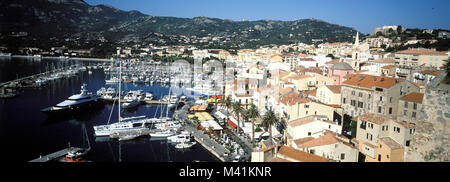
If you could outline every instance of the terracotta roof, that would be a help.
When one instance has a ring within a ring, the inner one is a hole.
[[[394,65],[388,65],[381,67],[384,69],[392,69],[390,68],[394,67]]]
[[[290,161],[282,158],[276,157],[273,158],[267,162],[292,162]]]
[[[436,76],[442,71],[440,70],[425,70],[420,73],[427,75],[432,75]]]
[[[334,93],[336,93],[340,94],[341,92],[341,86],[339,85],[326,85],[326,87]]]
[[[319,120],[321,118],[325,117],[327,116],[315,115],[310,115],[312,116],[308,116],[301,118],[290,121],[289,121],[288,125],[291,127],[295,127],[299,126],[312,122]]]
[[[279,150],[277,155],[279,154],[290,158],[301,162],[328,162],[329,160],[329,159],[312,154],[298,150],[295,149],[291,147],[285,146],[284,146]]]
[[[304,143],[305,144],[299,145],[299,148],[311,147],[318,146],[327,145],[337,143],[339,143],[339,141],[334,135],[330,133],[326,133],[326,134],[322,136],[309,141]]]
[[[297,146],[309,141],[315,139],[312,137],[304,137],[306,138],[302,138],[294,140],[293,141]]]
[[[317,61],[312,58],[300,58],[299,61],[312,61],[314,62]]]
[[[327,64],[335,64],[339,62],[339,60],[331,60],[331,61],[324,63]]]
[[[415,124],[411,123],[407,123],[402,121],[394,120],[392,120],[398,124],[402,125],[404,128],[414,128],[415,126]]]
[[[234,96],[239,97],[251,97],[254,95],[248,94],[237,94]]]
[[[280,98],[278,102],[280,102],[286,105],[293,105],[299,103],[305,103],[310,102],[310,99],[308,98],[303,97],[297,93],[293,92],[293,93],[288,94],[281,97]]]
[[[400,82],[404,81],[404,79],[399,78],[399,79],[383,76],[374,76],[362,74],[354,74],[345,81],[344,80],[343,84],[356,86],[361,87],[370,88],[374,87],[389,88]]]
[[[376,60],[372,60],[369,62],[382,63],[392,63],[396,62],[392,59],[374,59]]]
[[[312,90],[304,91],[305,94],[313,96],[316,96],[317,89]]]
[[[396,54],[411,54],[428,55],[447,55],[447,52],[443,51],[435,51],[435,50],[419,48],[420,49],[410,49],[396,52]]]
[[[424,94],[422,93],[415,92],[411,92],[411,93],[404,96],[399,99],[402,100],[409,101],[411,102],[422,103]]]
[[[267,151],[276,147],[279,147],[283,145],[279,144],[274,144],[276,145],[272,145],[264,148],[258,149],[260,150],[256,150],[253,152],[263,152]]]
[[[357,118],[360,120],[362,120],[374,123],[379,125],[384,123],[389,120],[391,119],[389,118],[384,116],[371,113],[367,113],[362,115],[361,115]]]
[[[384,138],[380,138],[380,141],[387,145],[387,146],[393,150],[398,149],[404,148],[403,147],[403,146],[392,139],[393,138],[387,137],[382,137]]]

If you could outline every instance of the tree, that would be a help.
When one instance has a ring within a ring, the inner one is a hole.
[[[244,109],[242,107],[240,102],[235,102],[232,104],[233,112],[237,117],[238,119],[238,124],[236,128],[237,128],[238,133],[239,133],[240,117],[240,115],[244,113]]]
[[[232,103],[231,98],[232,97],[228,96],[224,99],[223,98],[223,103],[227,110],[227,123],[229,120],[229,109],[232,109]]]
[[[279,119],[278,118],[274,113],[272,110],[268,110],[263,117],[263,123],[262,121],[263,126],[268,127],[269,129],[269,137],[271,145],[273,145],[272,136],[272,126],[277,124],[279,123]]]
[[[253,103],[252,103],[250,107],[247,111],[247,116],[250,120],[251,118],[252,124],[252,145],[254,148],[254,137],[255,139],[254,134],[255,130],[254,127],[254,123],[255,119],[260,117],[259,111]]]

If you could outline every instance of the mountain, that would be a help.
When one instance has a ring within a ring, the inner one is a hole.
[[[6,38],[14,32],[24,32],[35,41],[42,41],[50,39],[60,40],[67,39],[82,39],[95,40],[101,37],[113,42],[139,42],[159,44],[203,43],[193,40],[205,37],[208,41],[214,38],[221,45],[241,47],[253,47],[270,44],[286,44],[294,42],[312,43],[312,39],[321,39],[328,42],[345,41],[353,41],[353,37],[357,31],[351,28],[328,23],[317,19],[304,19],[293,21],[278,21],[270,20],[248,21],[235,21],[204,17],[187,18],[163,17],[146,15],[136,11],[123,11],[107,5],[100,5],[92,6],[81,0],[1,0],[0,5],[0,38]],[[202,44],[210,44],[206,41]]]

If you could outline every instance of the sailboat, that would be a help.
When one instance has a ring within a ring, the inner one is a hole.
[[[109,117],[108,122],[106,125],[102,125],[94,126],[95,136],[99,137],[104,136],[109,136],[115,132],[123,132],[130,131],[138,129],[142,129],[146,128],[146,124],[154,122],[151,119],[145,118],[145,116],[134,117],[124,118],[121,117],[121,101],[120,94],[119,94],[118,101],[118,122],[110,124],[109,125],[110,119]],[[118,58],[119,66],[119,80],[118,93],[119,93],[121,93],[121,62]],[[113,107],[114,109],[114,104],[115,102],[114,100]],[[111,113],[112,115],[112,110]]]

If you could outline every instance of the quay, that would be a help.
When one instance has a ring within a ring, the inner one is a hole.
[[[28,161],[30,162],[47,162],[52,161],[59,158],[63,157],[68,153],[69,149],[70,148],[66,148],[44,156],[40,156],[40,157],[33,160]],[[72,147],[72,149],[79,150],[81,150],[81,148]]]
[[[142,101],[142,103],[149,104],[164,104],[162,105],[166,104],[167,106],[168,102],[167,101],[159,100],[148,100],[146,101]],[[112,102],[113,101],[118,99],[116,99],[102,98],[103,100]],[[127,102],[127,100],[123,99],[119,100],[123,103]],[[179,101],[179,103],[186,103],[183,101]]]

